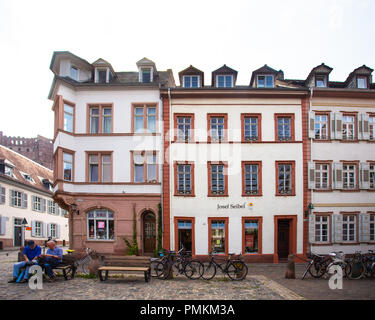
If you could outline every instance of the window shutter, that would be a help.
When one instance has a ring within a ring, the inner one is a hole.
[[[59,207],[57,203],[53,204],[55,205],[55,215],[59,215]]]
[[[0,216],[0,233],[1,235],[5,235],[6,233],[6,217]]]
[[[45,238],[47,237],[47,227],[46,223],[42,222],[41,221],[42,227],[42,237]]]
[[[26,193],[22,193],[22,208],[27,208],[27,195]]]
[[[46,212],[46,199],[42,199],[41,207],[41,211],[44,212]]]
[[[10,205],[13,206],[14,206],[15,191],[14,190],[10,190]]]
[[[35,234],[35,221],[31,221],[31,226],[32,228],[31,233],[32,238],[33,237],[37,236]]]
[[[333,189],[342,189],[343,187],[343,166],[341,162],[337,162],[339,163],[333,163],[332,166],[333,187]]]
[[[370,215],[366,213],[360,213],[359,218],[360,224],[359,241],[362,242],[369,242],[370,240]]]
[[[308,165],[308,188],[311,189],[315,189],[315,163],[313,162],[309,162]]]
[[[333,216],[334,226],[333,231],[334,229],[334,234],[332,238],[332,240],[333,238],[335,243],[339,243],[342,242],[342,234],[343,216],[340,214],[334,214]]]
[[[366,162],[361,162],[360,165],[360,177],[359,181],[360,189],[369,189],[370,187],[370,164]]]
[[[309,111],[309,138],[315,138],[315,112],[311,111],[310,113]]]
[[[47,236],[50,237],[51,237],[51,224],[47,224]]]
[[[6,192],[5,187],[1,187],[0,185],[0,203],[3,204],[5,203]]]
[[[357,119],[357,136],[359,140],[362,140],[363,138],[363,114],[358,114]]]
[[[335,115],[335,139],[341,140],[342,138],[342,113],[338,112],[336,112]]]
[[[56,239],[60,239],[60,225],[58,224],[56,224]]]
[[[331,139],[335,139],[335,114],[333,111],[331,114],[331,118],[330,133],[330,137]]]
[[[35,210],[36,196],[32,195],[32,210],[36,211]]]
[[[369,114],[362,114],[363,127],[363,137],[361,137],[365,140],[369,140],[370,139],[369,120]]]
[[[315,243],[315,214],[310,214],[309,219],[309,242],[311,243]]]

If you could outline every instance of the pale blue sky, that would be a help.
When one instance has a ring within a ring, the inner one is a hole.
[[[91,62],[100,57],[110,62],[116,71],[136,71],[136,61],[145,56],[154,61],[160,71],[172,67],[177,81],[179,71],[192,64],[205,72],[205,83],[210,84],[210,72],[225,64],[239,71],[237,84],[249,84],[252,71],[267,63],[271,67],[283,70],[286,78],[306,78],[312,68],[323,62],[332,67],[331,80],[343,81],[352,70],[364,64],[375,69],[375,0],[321,0],[307,1],[297,0],[229,1],[180,1],[176,0],[130,1],[82,1],[74,0],[56,1],[46,0],[26,1],[0,0],[0,59],[2,63],[0,80],[1,96],[0,128],[6,135],[35,136],[39,134],[52,138],[53,122],[52,103],[47,97],[53,76],[48,67],[54,50],[67,50]]]

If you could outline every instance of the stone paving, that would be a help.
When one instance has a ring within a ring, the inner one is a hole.
[[[116,299],[137,300],[160,299],[165,300],[174,299],[197,300],[231,299],[238,300],[290,300],[313,299],[375,299],[375,280],[364,279],[360,280],[344,280],[344,290],[329,290],[327,279],[313,279],[309,277],[302,282],[301,278],[304,268],[303,264],[296,264],[296,279],[285,279],[285,264],[274,265],[270,264],[248,264],[249,272],[246,280],[239,282],[233,282],[220,275],[209,281],[201,280],[190,280],[180,275],[171,280],[160,280],[153,278],[150,283],[145,283],[143,274],[124,274],[119,277],[113,277],[103,283],[96,279],[88,279],[80,277],[67,281],[60,277],[53,283],[43,282],[43,290],[31,290],[27,284],[7,284],[11,276],[12,265],[16,260],[16,252],[0,252],[0,300],[37,299],[49,299],[54,300],[69,299],[76,300],[99,299]]]

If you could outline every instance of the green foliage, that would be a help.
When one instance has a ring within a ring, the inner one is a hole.
[[[122,238],[124,241],[128,249],[127,255],[139,255],[139,252],[137,240],[137,233],[136,214],[135,207],[134,205],[133,212],[133,231],[132,242],[131,242],[127,239],[124,237]]]

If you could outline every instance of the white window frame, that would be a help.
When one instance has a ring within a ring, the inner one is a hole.
[[[343,242],[356,242],[357,240],[357,218],[355,214],[345,214],[344,216],[343,214],[342,231],[342,238]],[[350,230],[351,230],[350,226],[353,226],[354,233],[353,234],[353,239],[350,239]],[[346,235],[344,230],[344,225],[347,225],[346,231]],[[354,217],[354,221],[350,221],[350,217]],[[347,238],[345,241],[344,237],[346,236]]]
[[[34,224],[35,227],[34,232],[34,236],[37,237],[42,237],[43,235],[43,222],[39,221],[35,221]],[[38,230],[39,232],[36,231]]]
[[[37,196],[34,196],[33,199],[34,199],[33,204],[33,210],[36,211],[41,212],[42,210],[42,198]]]
[[[350,190],[356,189],[357,187],[357,165],[355,164],[345,164],[344,162],[342,171],[343,181],[343,189]],[[353,174],[353,185],[351,188],[350,175],[351,171]],[[349,167],[349,166],[353,166],[354,168],[352,171]]]
[[[192,165],[190,164],[177,164],[177,176],[176,180],[177,186],[177,193],[180,194],[188,194],[188,195],[192,194]],[[182,183],[182,189],[180,189],[180,175],[183,175],[181,185]],[[182,168],[181,172],[180,168]],[[189,170],[186,169],[189,168]],[[189,177],[189,179],[186,178]]]
[[[52,222],[49,226],[50,230],[49,229],[50,237],[52,237],[54,239],[58,238],[57,237],[57,224],[53,223]]]
[[[78,81],[79,77],[79,68],[73,65],[71,65],[70,68],[70,78],[72,78],[74,80]],[[72,74],[72,69],[75,69],[76,71],[76,76],[75,78]]]
[[[216,87],[219,88],[232,88],[234,85],[233,81],[234,83],[233,75],[231,74],[227,74],[227,75],[224,74],[220,75],[216,75]],[[224,86],[219,86],[219,77],[224,77]],[[227,82],[226,77],[228,76],[232,79],[231,80],[230,86],[227,85]]]
[[[329,120],[329,116],[325,114],[315,114],[314,121],[314,139],[319,140],[328,140],[329,134],[328,128]],[[327,118],[325,122],[322,120],[322,116],[323,117]],[[324,129],[325,131],[325,135],[321,133]],[[318,133],[317,135],[317,131],[318,129]]]
[[[315,189],[322,190],[328,190],[330,187],[330,164],[326,163],[316,163],[315,166]],[[326,187],[322,186],[324,185],[324,180],[326,180]],[[322,167],[327,165],[327,169],[323,169]],[[326,178],[323,176],[326,175]]]
[[[153,81],[153,67],[149,66],[150,67],[144,66],[142,67],[140,67],[139,72],[139,81],[142,83],[152,83]],[[143,71],[147,69],[151,70],[150,71],[150,82],[144,82],[143,77]]]
[[[185,88],[199,88],[200,86],[200,76],[198,75],[184,75],[182,80],[183,80],[182,86]],[[197,86],[195,87],[192,86],[193,80],[192,82],[193,77],[196,77],[197,79]],[[185,83],[185,79],[189,79],[189,86],[186,86]]]
[[[211,164],[211,169],[210,180],[211,178],[210,185],[210,190],[212,194],[225,194],[226,187],[225,185],[226,181],[225,176],[225,171],[226,169],[224,164]],[[214,190],[214,180],[216,180],[216,187]],[[222,188],[219,187],[223,186],[222,187]]]
[[[16,190],[12,190],[14,191],[14,198],[12,198],[12,206],[19,208],[22,208],[22,192]],[[18,204],[19,202],[19,206]]]
[[[356,117],[353,115],[343,115],[342,118],[342,139],[345,140],[355,140],[356,136],[355,131],[356,126],[355,125]],[[348,135],[348,132],[351,131],[351,135]],[[352,119],[352,121],[349,121],[349,119]]]
[[[371,140],[375,140],[375,115],[370,115],[369,118],[369,139]]]
[[[368,80],[366,76],[357,76],[356,79],[356,85],[358,89],[367,89],[368,87],[367,80],[368,82]],[[358,82],[360,79],[364,80],[364,87],[360,87]]]
[[[113,223],[115,223],[114,214],[113,212],[106,209],[100,209],[96,210],[92,210],[87,213],[86,223],[87,225],[87,239],[90,241],[114,241],[115,239],[115,234],[113,235],[113,239],[109,239],[109,221],[113,221]],[[106,239],[98,239],[97,236],[97,220],[105,220],[106,222]],[[94,222],[94,238],[90,238],[89,225],[89,221],[91,220],[95,221]],[[106,217],[98,217],[96,216],[97,212],[98,211],[106,211]],[[111,213],[113,217],[111,218],[109,217],[109,213]],[[89,217],[90,213],[94,215],[94,217]]]
[[[274,75],[264,74],[261,74],[257,75],[257,88],[274,88]],[[271,77],[272,79],[272,86],[267,86],[267,77]],[[264,77],[264,86],[260,86],[259,83],[259,77]]]
[[[54,214],[55,216],[56,212],[56,209],[55,204],[53,200],[48,200],[47,207],[48,205],[48,213],[50,214]]]
[[[370,163],[369,168],[369,177],[370,187],[368,188],[372,189],[375,189],[375,163]]]
[[[370,227],[369,225],[370,231],[370,241],[375,241],[375,214],[370,214]]]
[[[330,216],[328,215],[320,215],[316,214],[315,217],[315,242],[318,243],[328,243],[330,239],[329,230],[330,232]],[[323,227],[324,225],[326,227],[325,232],[326,230],[326,235],[327,239],[325,240],[323,240]],[[326,221],[323,221],[323,218],[326,218]]]
[[[327,86],[327,76],[323,75],[316,75],[314,81],[315,79],[315,87],[318,88],[326,88]],[[318,87],[317,82],[321,80],[322,78],[323,80],[323,86],[319,86]]]

